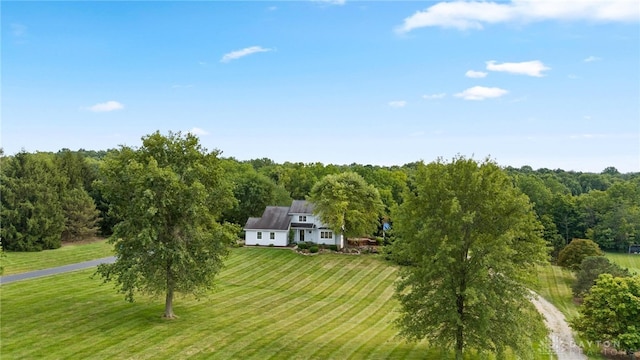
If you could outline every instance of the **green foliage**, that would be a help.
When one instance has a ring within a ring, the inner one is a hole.
[[[290,205],[291,199],[285,194],[284,200],[281,192],[273,181],[267,177],[256,172],[251,168],[241,171],[237,170],[233,175],[234,188],[233,193],[237,201],[234,207],[224,212],[223,216],[226,221],[232,222],[240,225],[244,225],[249,217],[256,217],[261,215],[267,205]]]
[[[631,275],[628,270],[622,268],[616,264],[612,263],[605,256],[591,256],[583,259],[580,265],[579,270],[576,276],[576,280],[572,287],[572,292],[575,297],[583,297],[595,283],[600,274],[610,274],[615,277],[627,277]]]
[[[379,221],[384,209],[380,196],[376,188],[369,184],[359,175],[353,172],[347,172],[335,175],[328,175],[321,180],[313,187],[309,199],[315,206],[314,211],[324,223],[336,233],[341,233],[346,237],[369,235],[376,231]]]
[[[640,299],[640,274],[633,277],[614,277],[609,274],[601,274],[585,299],[579,310],[580,314],[572,323],[572,327],[577,331],[587,340],[603,342],[607,341],[620,350],[633,351],[640,350]]]
[[[94,201],[84,189],[80,188],[75,188],[66,192],[63,198],[63,208],[65,215],[65,226],[62,235],[62,241],[73,241],[82,240],[96,235],[98,229],[97,225],[99,212],[96,208]]]
[[[303,250],[305,250],[309,248],[309,244],[308,244],[304,242],[299,242],[297,245],[298,249]]]
[[[61,197],[66,188],[66,181],[54,164],[50,155],[43,153],[32,154],[21,152],[12,157],[2,157],[0,173],[0,195],[1,201],[0,220],[2,224],[0,235],[4,249],[15,251],[39,251],[45,249],[53,249],[61,246],[61,234],[64,228],[64,214]]]
[[[585,258],[592,256],[604,256],[604,252],[599,247],[596,243],[590,240],[582,239],[573,239],[569,244],[561,250],[558,256],[558,265],[573,270],[579,270],[580,265]]]
[[[527,285],[535,281],[535,265],[547,262],[547,251],[544,240],[540,236],[541,225],[537,220],[527,197],[514,187],[508,176],[494,163],[488,160],[479,164],[473,160],[460,157],[449,163],[437,162],[426,165],[419,163],[414,178],[395,217],[394,227],[396,235],[393,254],[397,260],[410,265],[402,269],[396,292],[401,306],[401,314],[396,323],[400,329],[400,335],[410,340],[426,339],[430,343],[456,350],[457,358],[462,358],[463,350],[468,349],[503,354],[508,349],[525,358],[532,358],[532,339],[545,332],[542,318],[531,305]]]
[[[318,253],[319,249],[320,248],[316,245],[313,245],[309,247],[309,252],[312,253]]]
[[[338,251],[338,249],[337,245],[332,245],[334,244],[328,246],[329,250],[334,251]]]
[[[216,151],[208,152],[200,146],[197,138],[191,134],[170,133],[165,137],[157,132],[142,138],[143,146],[136,150],[125,147],[108,155],[103,164],[103,179],[99,185],[105,197],[110,202],[110,213],[123,220],[116,225],[110,241],[114,246],[117,259],[116,263],[99,265],[97,273],[107,281],[114,281],[119,290],[129,301],[133,301],[135,292],[155,294],[165,293],[166,297],[164,317],[174,317],[172,306],[174,292],[178,292],[199,295],[211,288],[213,279],[221,268],[229,246],[235,241],[239,228],[226,224],[220,224],[216,221],[222,212],[232,206],[234,201],[231,189],[224,176]]]

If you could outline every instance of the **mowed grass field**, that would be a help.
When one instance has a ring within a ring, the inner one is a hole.
[[[63,245],[61,248],[53,250],[46,250],[39,252],[5,252],[5,257],[1,259],[4,267],[4,271],[3,275],[8,275],[60,266],[111,256],[113,255],[113,246],[104,239],[87,243]]]
[[[606,256],[608,258],[613,262],[617,263],[619,265],[628,269],[636,274],[640,274],[640,255],[638,254],[611,253],[607,253]]]
[[[91,279],[92,269],[2,285],[0,296],[1,309],[0,354],[2,359],[322,359],[445,359],[453,356],[436,350],[425,343],[406,343],[396,337],[397,331],[391,324],[397,315],[397,303],[393,297],[397,268],[375,256],[357,256],[324,254],[320,256],[301,256],[287,249],[247,248],[233,250],[216,282],[217,288],[208,296],[199,300],[189,297],[177,297],[174,310],[180,319],[169,321],[161,319],[164,298],[139,297],[135,303],[126,303],[110,284],[102,285],[100,279]],[[550,355],[544,350],[532,349],[537,359],[550,359]],[[467,359],[477,359],[477,355],[469,354]]]

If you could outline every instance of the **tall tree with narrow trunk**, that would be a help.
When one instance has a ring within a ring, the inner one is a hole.
[[[97,272],[105,281],[113,281],[128,301],[133,301],[136,292],[165,296],[164,318],[174,318],[173,303],[174,293],[182,293],[199,295],[211,288],[214,277],[223,265],[223,258],[228,254],[228,245],[236,239],[237,227],[217,222],[221,212],[232,206],[234,199],[219,162],[217,151],[209,152],[200,146],[198,138],[191,134],[171,133],[166,137],[157,132],[142,139],[143,143],[139,149],[124,147],[108,155],[103,164],[103,178],[99,184],[101,191],[110,204],[110,211],[115,217],[123,220],[115,226],[113,235],[109,240],[114,246],[116,263],[99,265]]]
[[[527,197],[515,188],[511,180],[496,164],[489,160],[479,164],[474,160],[457,157],[450,164],[440,161],[426,165],[420,163],[405,195],[405,200],[394,217],[396,240],[393,253],[403,265],[397,288],[397,297],[400,301],[401,311],[396,323],[402,336],[410,340],[426,339],[432,344],[455,351],[456,359],[461,359],[467,349],[504,355],[509,348],[523,358],[531,358],[532,342],[544,335],[544,327],[541,316],[535,310],[529,300],[530,293],[526,285],[535,280],[535,265],[547,261],[547,249],[541,235],[541,229]]]

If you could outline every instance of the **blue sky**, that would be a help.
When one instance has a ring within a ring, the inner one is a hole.
[[[458,154],[481,159],[490,156],[502,165],[598,172],[611,165],[623,172],[640,172],[640,6],[636,0],[550,1],[518,0],[497,2],[270,1],[150,2],[2,2],[1,17],[2,34],[1,73],[2,107],[1,142],[7,155],[21,151],[56,151],[62,148],[108,149],[120,145],[139,146],[141,137],[156,131],[191,131],[199,136],[204,146],[240,160],[267,157],[278,161],[398,165],[419,160],[448,159]]]

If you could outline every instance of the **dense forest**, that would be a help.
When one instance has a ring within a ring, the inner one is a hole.
[[[0,159],[1,235],[3,249],[11,251],[36,251],[60,247],[63,242],[75,241],[98,235],[109,236],[119,219],[113,218],[101,191],[102,165],[109,156],[110,151],[63,150],[56,152],[17,153],[11,156],[2,154]],[[640,241],[640,177],[640,173],[621,174],[615,167],[606,168],[600,173],[588,173],[559,170],[523,168],[503,167],[518,188],[529,197],[537,216],[544,227],[544,237],[552,248],[554,256],[574,238],[591,239],[606,251],[626,251],[629,245]],[[290,205],[292,199],[306,199],[316,182],[327,175],[351,171],[356,172],[377,189],[385,206],[386,217],[380,221],[393,223],[393,210],[403,202],[403,194],[411,189],[417,163],[389,167],[357,164],[339,165],[316,163],[278,163],[266,158],[243,161],[223,157],[222,163],[227,181],[232,185],[236,203],[223,213],[221,221],[244,225],[249,216],[260,216],[266,205]]]

